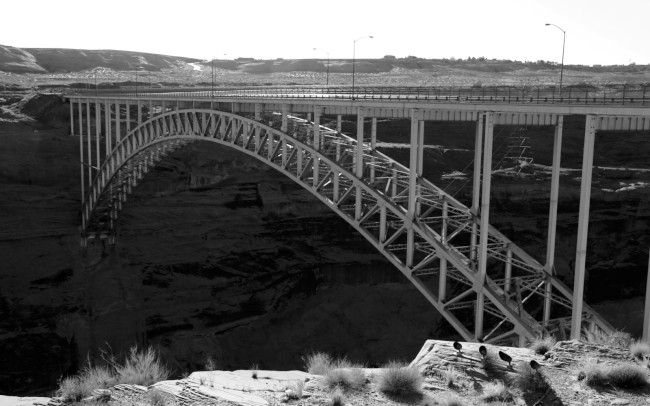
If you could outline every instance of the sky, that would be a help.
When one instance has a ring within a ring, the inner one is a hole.
[[[154,53],[203,59],[233,59],[239,57],[262,59],[326,58],[351,60],[354,50],[357,58],[380,58],[384,56],[434,58],[455,58],[480,57],[526,61],[542,60],[561,63],[564,35],[554,24],[566,32],[564,64],[650,64],[650,0],[323,0],[319,1],[299,0],[119,0],[3,0],[0,9],[0,44],[23,48],[112,49]]]

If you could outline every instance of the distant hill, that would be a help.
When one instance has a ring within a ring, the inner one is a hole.
[[[113,50],[85,50],[54,48],[19,48],[0,45],[0,71],[16,73],[57,73],[76,72],[97,67],[103,67],[118,71],[133,70],[138,68],[148,71],[157,71],[174,67],[180,64],[200,62],[200,59],[145,53]]]

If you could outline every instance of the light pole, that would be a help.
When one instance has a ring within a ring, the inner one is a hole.
[[[355,68],[356,46],[356,42],[362,39],[369,38],[373,39],[373,36],[363,36],[353,41],[353,59],[352,80],[352,99],[354,99],[355,89]]]
[[[326,79],[326,86],[329,87],[329,75],[330,57],[329,52],[326,51],[321,49],[315,48],[312,49],[314,50],[318,50],[327,54],[327,68]]]
[[[544,24],[547,26],[553,26],[557,28],[563,32],[563,42],[562,59],[561,64],[560,85],[560,98],[561,96],[562,85],[563,73],[564,57],[565,43],[566,35],[566,31],[554,24],[548,23]]]

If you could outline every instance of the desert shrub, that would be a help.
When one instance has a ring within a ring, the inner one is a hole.
[[[114,368],[118,383],[148,386],[154,383],[167,379],[171,372],[163,365],[154,349],[150,347],[143,351],[139,351],[137,346],[132,346],[123,363],[118,362],[114,355],[104,356],[108,363]]]
[[[611,346],[619,348],[629,348],[633,340],[629,333],[617,330],[610,334],[596,328],[594,331],[584,331],[583,337],[583,341],[591,343]]]
[[[402,396],[422,392],[422,387],[423,379],[418,369],[398,362],[391,362],[387,364],[379,375],[378,385],[380,390],[385,393]]]
[[[154,406],[166,406],[172,400],[172,396],[158,389],[155,388],[147,392],[147,396],[151,405]]]
[[[443,371],[442,372],[442,376],[445,381],[445,385],[449,388],[453,388],[457,386],[457,383],[460,377],[460,374],[457,369],[452,366],[449,366],[448,368]]]
[[[630,350],[633,356],[638,359],[642,359],[647,356],[650,356],[650,343],[643,341],[638,341],[638,340],[633,342],[630,346]]]
[[[303,357],[303,361],[305,362],[305,367],[308,373],[316,375],[323,375],[332,368],[333,359],[330,355],[325,353],[320,352],[316,352]]]
[[[344,403],[344,395],[343,393],[339,388],[332,393],[331,398],[331,405],[334,406],[342,406]]]
[[[259,365],[257,364],[252,364],[250,368],[251,372],[251,377],[254,379],[258,379]]]
[[[493,353],[488,353],[485,357],[481,359],[480,364],[481,369],[483,370],[488,377],[492,377],[499,374],[500,371],[498,367],[499,363]]]
[[[529,347],[538,354],[543,355],[551,349],[556,343],[555,337],[550,336],[543,338],[537,338],[532,341]]]
[[[358,389],[365,385],[366,379],[364,371],[356,368],[338,368],[336,369],[332,369],[326,372],[324,376],[324,381],[326,386],[331,389],[343,389],[341,390]]]
[[[87,381],[80,375],[64,378],[59,384],[57,395],[63,399],[64,403],[78,402],[84,398],[90,396],[94,388],[89,384],[91,383]]]
[[[297,380],[292,383],[286,386],[287,391],[288,390],[292,392],[287,396],[289,400],[290,399],[294,399],[294,400],[303,398],[302,397],[305,383],[303,380]]]
[[[217,363],[217,361],[211,356],[209,356],[206,360],[204,366],[205,370],[208,371],[215,371],[219,369]]]
[[[608,384],[607,368],[602,365],[598,364],[595,360],[591,359],[585,362],[579,369],[578,378],[580,380],[584,379],[585,383],[590,386],[602,386]]]
[[[534,393],[547,390],[549,386],[545,376],[541,371],[537,371],[531,368],[528,364],[522,363],[517,366],[516,371],[517,372],[515,376],[512,380],[512,384],[524,393]]]
[[[481,395],[481,399],[486,402],[494,402],[498,401],[503,402],[509,402],[513,399],[512,395],[501,381],[497,381],[495,382],[491,382],[486,384]]]
[[[81,372],[74,376],[63,379],[60,383],[58,392],[59,396],[63,398],[68,402],[76,402],[86,397],[91,396],[94,389],[103,389],[111,387],[118,383],[116,378],[110,369],[104,366],[91,366],[90,363]]]
[[[648,384],[648,381],[645,369],[640,366],[628,363],[628,364],[617,365],[610,368],[607,375],[610,383],[621,388],[635,388],[642,387]]]

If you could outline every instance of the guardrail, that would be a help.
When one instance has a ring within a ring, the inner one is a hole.
[[[540,87],[487,86],[453,87],[356,87],[353,94],[351,87],[238,87],[196,88],[139,88],[133,87],[117,89],[79,89],[67,95],[140,97],[153,98],[197,98],[214,99],[228,97],[267,97],[289,99],[335,99],[408,100],[441,102],[539,104],[618,105],[650,105],[650,84],[614,84],[602,86],[584,85],[571,85],[560,88],[550,86]]]

